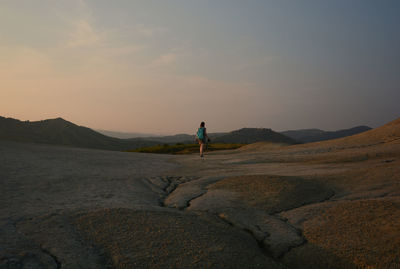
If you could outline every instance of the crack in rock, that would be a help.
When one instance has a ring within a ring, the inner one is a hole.
[[[327,196],[320,200],[313,203],[304,204],[288,209],[269,214],[264,211],[254,209],[246,208],[217,207],[210,211],[204,210],[210,213],[217,213],[217,216],[223,221],[246,232],[252,236],[265,254],[275,259],[280,259],[287,253],[294,248],[304,245],[307,241],[303,236],[301,230],[290,224],[288,220],[281,217],[280,214],[288,211],[312,204],[325,202],[333,198],[336,194],[332,191]],[[154,188],[163,193],[163,201],[159,203],[164,207],[176,208],[180,210],[191,209],[191,202],[197,199],[208,193],[207,186],[224,178],[225,177],[200,178],[177,176],[158,177],[146,178],[147,182]],[[194,211],[199,208],[195,207]]]
[[[146,178],[142,181],[145,183],[155,192],[160,194],[161,198],[160,199],[160,206],[165,207],[174,207],[172,206],[171,206],[165,202],[168,198],[178,187],[179,186],[185,183],[194,181],[198,179],[198,177],[192,176],[158,176],[156,177],[152,177]]]
[[[243,227],[232,222],[224,217],[221,217],[220,214],[216,214],[216,218],[217,217],[222,221],[232,227],[234,227],[242,230],[247,233],[252,237],[254,238],[258,246],[264,255],[277,261],[279,260],[271,253],[271,252],[266,246],[263,241],[270,235],[266,232],[262,232],[260,228],[260,233],[256,232],[253,230],[246,228]],[[255,225],[255,227],[257,226],[259,225]]]
[[[2,220],[2,224],[0,227],[0,268],[59,268],[56,261],[37,244],[28,238],[22,233],[19,231],[17,226],[19,222],[25,221],[26,218],[20,218],[16,220],[10,219]]]
[[[259,210],[243,209],[239,209],[230,209],[218,214],[218,217],[234,226],[246,231],[252,235],[258,243],[261,248],[275,259],[279,259],[292,248],[297,247],[305,243],[306,241],[301,232],[288,223],[276,217]]]
[[[14,230],[16,243],[11,242],[10,247],[16,249],[14,252],[10,251],[8,256],[16,258],[22,266],[21,268],[60,268],[64,267],[69,268],[110,268],[111,260],[105,253],[103,249],[94,246],[89,242],[83,239],[82,235],[77,231],[74,222],[74,216],[52,213],[47,215],[39,216],[23,220],[11,226]]]
[[[164,201],[164,205],[172,208],[176,208],[180,210],[186,209],[186,208],[190,207],[191,202],[207,193],[206,185],[207,186],[223,178],[221,177],[209,177],[207,178],[202,178],[194,180],[189,181],[179,185],[166,197]]]
[[[41,246],[40,247],[42,251],[43,252],[49,256],[53,259],[57,266],[57,267],[55,268],[60,269],[62,265],[58,258],[53,254],[49,251]]]

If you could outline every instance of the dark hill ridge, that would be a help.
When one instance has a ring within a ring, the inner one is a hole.
[[[316,137],[321,135],[325,133],[325,131],[318,129],[302,129],[298,130],[291,130],[280,132],[280,133],[298,141],[304,142],[310,137]]]
[[[177,134],[175,135],[164,136],[150,137],[143,137],[143,139],[150,139],[150,138],[155,141],[157,141],[164,144],[186,143],[193,143],[194,139],[195,141],[195,137],[194,135],[184,134]]]
[[[179,134],[175,135],[166,136],[152,137],[142,137],[142,139],[149,140],[157,141],[161,143],[171,144],[178,143],[193,143],[196,139],[196,135],[182,134]],[[229,133],[208,133],[209,136],[214,142],[215,138],[228,134]]]
[[[353,135],[367,131],[373,129],[367,126],[357,126],[357,127],[335,131],[325,131],[318,129],[310,129],[292,130],[281,132],[281,134],[285,135],[297,141],[305,143],[321,141],[333,139],[345,137]]]
[[[0,116],[0,139],[22,142],[28,142],[70,146],[88,148],[112,150],[125,150],[139,148],[137,147],[152,146],[158,144],[158,142],[144,140],[139,138],[133,139],[119,139],[106,136],[92,130],[92,129],[74,124],[61,118],[51,119],[39,121],[22,121],[10,118],[5,118]]]
[[[218,137],[211,142],[234,143],[240,143],[247,144],[259,142],[272,142],[277,143],[294,144],[298,143],[296,141],[282,134],[275,132],[270,129],[260,128],[243,128]]]
[[[107,136],[88,128],[74,124],[61,118],[43,120],[41,121],[21,121],[16,119],[0,117],[0,139],[22,142],[42,143],[78,147],[111,150],[130,150],[163,144],[188,143],[193,143],[195,139],[195,135],[181,134],[171,136],[122,139]],[[371,128],[364,126],[360,126],[354,128],[332,132],[326,132],[318,129],[298,130],[279,133],[275,132],[270,129],[258,128],[245,128],[227,133],[210,133],[209,135],[213,142],[224,143],[239,143],[248,144],[258,142],[267,142],[293,144],[300,142],[309,142],[325,140],[348,136],[369,130]]]
[[[195,135],[182,134],[171,136],[122,139],[107,136],[99,133],[89,128],[74,124],[61,118],[43,120],[41,121],[21,121],[16,119],[0,117],[0,139],[22,142],[28,142],[70,146],[77,147],[113,150],[129,150],[162,144],[189,143],[194,143]],[[292,144],[296,142],[292,139],[269,129],[246,128],[226,133],[210,133],[211,142],[228,143],[242,143],[246,144],[263,141]]]
[[[160,135],[142,133],[128,132],[110,131],[108,130],[94,129],[94,131],[98,132],[103,135],[115,138],[123,139],[140,138],[148,137],[150,138],[159,136]]]

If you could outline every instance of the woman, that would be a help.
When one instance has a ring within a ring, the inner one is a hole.
[[[197,138],[198,142],[200,145],[200,157],[203,157],[203,153],[205,145],[206,145],[207,141],[210,141],[206,132],[205,123],[203,122],[201,122],[200,126],[197,132]]]

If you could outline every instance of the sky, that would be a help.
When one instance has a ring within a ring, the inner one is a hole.
[[[229,131],[245,127],[269,128],[280,131],[292,129],[317,128],[328,130],[336,130],[362,125],[377,127],[400,117],[400,0],[339,0],[331,1],[309,0],[290,1],[286,0],[201,0],[118,1],[98,0],[0,0],[0,116],[32,121],[61,117],[76,124],[96,129],[163,134],[194,133],[201,121],[205,121],[208,132]]]

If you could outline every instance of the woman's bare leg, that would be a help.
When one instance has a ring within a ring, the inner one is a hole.
[[[204,144],[205,143],[201,143],[200,146],[200,156],[202,157],[203,156]]]

